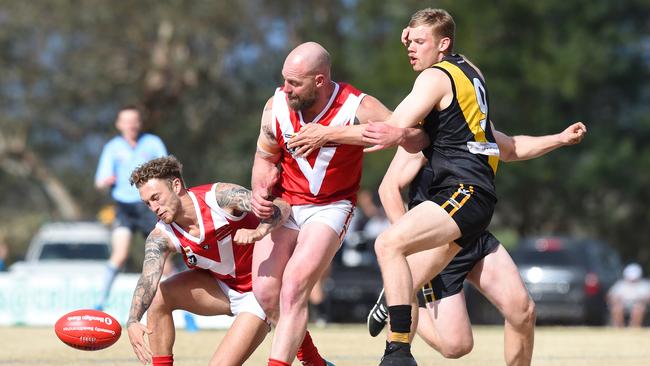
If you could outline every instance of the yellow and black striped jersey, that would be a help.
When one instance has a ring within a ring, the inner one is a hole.
[[[424,151],[433,172],[432,190],[464,183],[477,186],[496,197],[494,181],[499,159],[499,150],[492,132],[489,116],[487,88],[483,79],[477,71],[461,55],[451,55],[445,57],[442,61],[432,66],[445,72],[450,78],[454,97],[450,105],[442,111],[432,110],[425,118],[423,127],[432,141],[432,145]]]

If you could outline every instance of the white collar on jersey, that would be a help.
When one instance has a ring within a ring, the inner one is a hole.
[[[187,232],[175,222],[172,222],[172,225],[186,238],[196,243],[202,243],[205,238],[205,230],[203,220],[198,202],[193,192],[187,191],[189,196],[192,200],[194,206],[198,221],[200,230],[200,235],[198,238],[193,236]]]
[[[333,81],[332,82],[335,87],[333,92],[327,104],[323,109],[310,123],[318,123],[318,122],[329,109],[330,108],[338,93],[339,89],[339,84]],[[298,111],[298,115],[300,119],[300,122],[301,126],[306,124],[303,119],[303,115],[302,115],[301,111]]]

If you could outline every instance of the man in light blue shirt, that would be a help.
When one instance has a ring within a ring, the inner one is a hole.
[[[155,216],[140,199],[138,190],[128,182],[131,172],[138,166],[150,160],[167,155],[167,151],[161,139],[154,135],[141,132],[142,125],[139,110],[134,106],[129,105],[122,108],[118,113],[116,121],[116,127],[120,134],[107,142],[101,153],[95,179],[95,184],[98,189],[103,190],[110,189],[116,208],[116,216],[113,224],[112,243],[112,252],[107,268],[100,299],[95,308],[102,310],[109,296],[112,284],[119,270],[124,264],[127,258],[133,232],[140,232],[146,236],[154,227],[156,220]]]

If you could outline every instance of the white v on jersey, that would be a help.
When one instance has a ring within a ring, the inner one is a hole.
[[[274,94],[272,106],[273,124],[273,132],[279,145],[283,147],[283,152],[281,160],[282,176],[280,187],[273,193],[281,197],[292,205],[311,204],[325,204],[342,200],[348,200],[355,204],[361,175],[363,152],[363,147],[354,145],[327,145],[315,151],[307,158],[293,156],[287,145],[289,139],[299,132],[304,123],[301,113],[293,110],[288,106],[286,93],[279,87]],[[353,124],[359,104],[365,95],[351,85],[344,83],[335,83],[335,89],[327,105],[311,123],[318,123],[325,126],[341,126]]]
[[[252,214],[244,213],[240,216],[234,216],[221,209],[215,199],[216,183],[194,187],[187,190],[192,199],[199,221],[200,233],[199,237],[192,236],[175,223],[168,225],[161,221],[155,226],[167,233],[189,268],[199,268],[209,270],[212,275],[225,283],[232,289],[241,293],[252,291],[252,279],[251,275],[253,244],[247,245],[239,245],[234,242],[234,234],[240,228],[255,229],[259,223],[258,219]]]

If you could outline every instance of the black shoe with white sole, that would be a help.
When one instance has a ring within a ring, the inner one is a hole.
[[[383,329],[386,325],[388,317],[388,312],[387,308],[383,288],[375,304],[368,315],[367,320],[367,326],[369,333],[372,337],[376,337]]]

